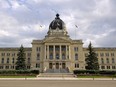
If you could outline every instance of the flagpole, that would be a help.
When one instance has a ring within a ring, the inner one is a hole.
[[[75,24],[76,29],[75,27],[75,41],[77,37],[77,30],[78,26],[76,25]]]

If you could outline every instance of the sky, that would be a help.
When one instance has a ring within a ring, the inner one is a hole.
[[[23,47],[29,47],[33,46],[31,44],[32,40],[43,39],[47,33],[49,29],[49,25],[54,19],[56,14],[58,13],[60,14],[60,18],[65,22],[68,33],[72,39],[82,39],[84,48],[85,47],[87,47],[90,42],[91,42],[94,47],[116,47],[116,0],[0,0],[0,47],[20,47],[22,43]]]

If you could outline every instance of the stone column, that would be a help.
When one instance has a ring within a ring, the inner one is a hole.
[[[68,52],[67,49],[67,44],[66,47],[66,54],[65,57],[67,61],[67,56]]]
[[[69,59],[71,58],[70,52],[71,54],[70,47],[69,45],[69,53],[68,51]]]
[[[47,45],[47,58],[49,61],[49,45]]]
[[[45,55],[44,56],[44,60],[46,60],[46,55],[47,57],[46,52],[46,44],[44,48]]]
[[[53,45],[53,59],[55,59],[55,45]]]
[[[60,60],[62,60],[62,56],[61,49],[61,44],[60,46]]]

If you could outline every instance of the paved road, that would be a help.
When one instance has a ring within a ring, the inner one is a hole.
[[[58,81],[59,80],[55,81],[51,81],[53,80],[49,81],[45,80],[47,81],[42,80],[44,81],[40,80],[42,81],[36,80],[30,81],[26,80],[22,81],[24,80],[10,81],[11,80],[7,81],[0,81],[0,87],[116,87],[116,81],[62,81],[64,80]]]

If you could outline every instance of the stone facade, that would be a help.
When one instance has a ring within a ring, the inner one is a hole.
[[[49,29],[47,34],[43,40],[33,40],[32,43],[32,48],[25,48],[26,60],[27,69],[40,70],[40,72],[71,72],[75,69],[77,69],[84,70],[86,65],[85,61],[85,57],[87,54],[88,53],[87,48],[83,48],[83,44],[82,40],[72,40],[69,36],[67,30],[66,32],[66,27],[64,22],[60,19],[58,14],[57,14],[55,19],[50,23]],[[100,66],[100,70],[116,70],[116,48],[94,48],[98,56],[99,66]],[[0,70],[14,70],[15,68],[15,64],[17,57],[18,49],[20,48],[0,48]]]

